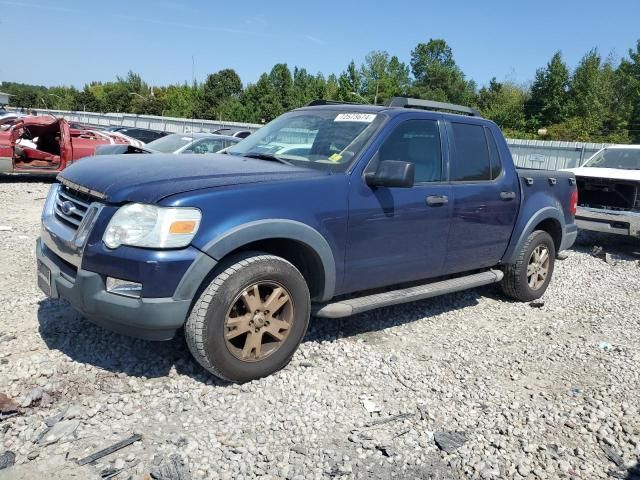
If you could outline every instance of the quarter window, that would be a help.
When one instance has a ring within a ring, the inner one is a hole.
[[[484,129],[481,125],[477,125],[460,123],[452,123],[455,152],[454,159],[451,170],[451,181],[479,181],[491,179],[491,167],[489,157],[489,152]]]
[[[490,158],[491,176],[491,180],[494,180],[500,176],[502,169],[501,161],[495,138],[493,134],[489,129],[485,127],[485,132],[488,140],[489,154]]]
[[[440,181],[442,177],[441,144],[437,122],[433,120],[409,120],[399,125],[385,141],[379,151],[379,160],[398,160],[413,163],[415,167],[415,182],[419,183]]]

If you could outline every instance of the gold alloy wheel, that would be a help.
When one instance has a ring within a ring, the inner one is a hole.
[[[544,245],[538,245],[531,254],[527,268],[527,279],[529,287],[533,290],[538,290],[544,284],[549,271],[550,262],[549,249]]]
[[[241,361],[254,362],[262,360],[269,356],[279,349],[285,342],[293,325],[294,317],[294,307],[291,295],[283,286],[271,281],[263,281],[251,285],[242,291],[233,302],[225,318],[225,343],[230,352]]]

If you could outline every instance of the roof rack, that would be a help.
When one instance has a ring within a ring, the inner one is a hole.
[[[462,113],[476,117],[481,117],[481,113],[476,110],[469,107],[442,102],[418,99],[406,97],[392,97],[386,105],[389,107],[413,108],[429,110],[443,110],[458,113]]]
[[[364,104],[353,102],[339,101],[333,100],[317,99],[310,102],[305,106],[310,106],[331,105],[340,105],[344,104],[349,105],[362,105]]]

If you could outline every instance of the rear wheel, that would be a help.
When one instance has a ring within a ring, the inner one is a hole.
[[[304,277],[291,263],[279,257],[253,252],[249,252],[229,260],[202,293],[195,304],[185,326],[185,336],[192,355],[203,367],[218,377],[235,382],[244,382],[268,375],[284,367],[290,360],[304,336],[308,325],[310,312],[310,296]]]
[[[515,263],[506,265],[504,269],[504,277],[501,283],[502,290],[509,296],[515,299],[526,302],[538,299],[545,293],[553,273],[556,254],[554,241],[546,231],[537,230],[531,233],[525,242]]]

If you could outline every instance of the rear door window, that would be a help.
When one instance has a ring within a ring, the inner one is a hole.
[[[480,125],[452,122],[454,153],[454,160],[451,167],[451,181],[465,182],[474,181],[488,181],[492,178],[487,138],[484,131],[484,127]]]

